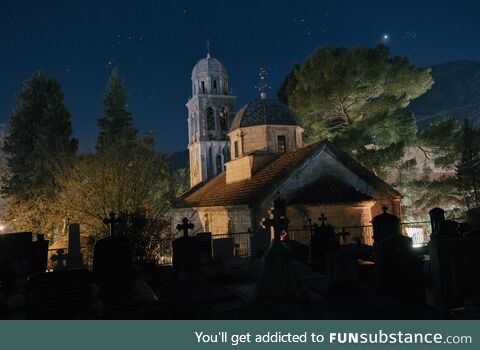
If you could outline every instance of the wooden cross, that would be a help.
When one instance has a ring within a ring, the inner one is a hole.
[[[329,219],[322,213],[320,217],[318,219],[322,222],[321,226],[323,227],[327,226],[325,224],[325,222]]]
[[[110,225],[110,234],[112,237],[115,233],[115,225],[120,222],[120,218],[116,218],[116,214],[114,212],[110,212],[109,217],[109,218],[104,219],[103,222],[106,225]]]
[[[183,231],[184,237],[188,237],[188,231],[193,229],[195,226],[194,224],[189,222],[188,218],[184,217],[182,220],[182,224],[179,224],[176,226],[177,230],[182,231]]]

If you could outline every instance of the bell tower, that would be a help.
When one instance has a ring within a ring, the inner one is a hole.
[[[234,116],[234,104],[237,97],[229,94],[228,77],[227,72],[224,66],[208,52],[207,56],[199,60],[192,70],[192,96],[186,104],[188,111],[188,123],[189,141],[188,145],[190,170],[190,184],[192,188],[200,183],[208,181],[225,170],[225,163],[230,159],[230,153],[228,135],[231,121]]]

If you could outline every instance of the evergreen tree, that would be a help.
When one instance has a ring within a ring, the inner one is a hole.
[[[38,71],[33,74],[31,78],[25,81],[23,89],[17,96],[17,105],[11,118],[10,125],[10,131],[4,142],[3,147],[7,160],[9,175],[3,178],[3,192],[8,195],[14,195],[19,199],[29,198],[39,192],[49,191],[54,188],[54,179],[53,172],[66,160],[70,158],[75,154],[77,147],[77,140],[71,138],[72,132],[72,127],[70,119],[70,114],[63,102],[63,94],[59,83],[53,78],[46,78],[42,72]]]
[[[350,49],[325,47],[320,48],[300,66],[296,65],[285,78],[278,93],[278,97],[296,111],[304,127],[307,142],[326,137],[336,142],[377,174],[381,175],[386,166],[392,166],[403,153],[403,148],[414,140],[416,128],[414,116],[404,109],[412,100],[426,92],[433,84],[429,68],[419,69],[412,65],[406,58],[392,57],[388,48],[381,45],[375,48],[364,48],[356,46]]]
[[[118,69],[114,68],[108,81],[102,101],[102,106],[105,117],[101,118],[97,120],[97,126],[101,129],[97,141],[97,150],[101,150],[109,146],[120,143],[124,144],[128,144],[136,141],[137,130],[134,128],[131,114],[126,109],[128,96],[128,92],[124,84],[124,81],[120,74]]]
[[[460,160],[457,166],[457,179],[459,189],[465,194],[465,198],[467,202],[467,207],[480,207],[480,136],[479,132],[471,127],[469,122],[466,118],[462,130],[462,136],[459,142],[459,148]]]

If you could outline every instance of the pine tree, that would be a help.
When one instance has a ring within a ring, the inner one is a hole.
[[[305,129],[305,140],[309,142],[319,139],[328,138],[338,144],[366,166],[380,176],[388,171],[403,154],[403,148],[411,143],[415,135],[416,127],[414,115],[404,109],[411,101],[426,92],[433,83],[429,68],[417,68],[405,58],[394,57],[386,46],[381,45],[374,48],[366,48],[355,46],[350,49],[325,47],[318,48],[302,65],[295,65],[290,73],[285,78],[278,92],[278,97],[296,112]]]
[[[114,68],[108,81],[102,101],[103,112],[105,117],[97,120],[97,126],[101,129],[97,141],[96,150],[101,150],[106,147],[118,144],[128,144],[136,141],[137,130],[134,128],[131,114],[126,109],[128,96],[128,92],[124,84],[124,81],[120,74],[118,69]]]
[[[9,174],[3,178],[3,192],[8,195],[14,195],[18,198],[28,198],[40,191],[51,190],[54,186],[54,178],[53,173],[65,160],[69,159],[75,154],[77,147],[77,140],[71,138],[72,128],[69,112],[63,102],[63,95],[60,84],[53,78],[46,78],[41,71],[37,71],[25,82],[22,90],[17,96],[17,105],[11,118],[10,125],[10,131],[4,142],[3,149],[7,158]]]
[[[459,142],[459,148],[460,160],[457,166],[457,180],[459,189],[465,194],[465,198],[467,201],[467,206],[470,207],[474,206],[479,208],[480,204],[480,136],[479,132],[471,127],[469,121],[465,119],[461,134],[462,136]]]

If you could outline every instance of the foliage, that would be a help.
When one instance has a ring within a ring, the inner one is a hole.
[[[10,121],[10,131],[4,142],[3,149],[6,155],[10,176],[3,178],[3,193],[10,195],[14,195],[23,200],[28,199],[38,191],[43,192],[46,188],[54,190],[55,186],[52,170],[70,158],[74,156],[77,148],[77,140],[71,138],[72,130],[70,115],[63,102],[63,95],[59,83],[53,78],[46,78],[42,72],[38,71],[33,74],[31,78],[25,81],[23,89],[17,96],[17,104]]]
[[[462,129],[462,136],[459,141],[458,149],[460,156],[460,160],[456,167],[457,179],[457,184],[459,189],[464,195],[468,207],[480,207],[480,135],[479,131],[471,127],[467,119],[465,119]]]
[[[69,219],[84,225],[91,232],[97,232],[106,231],[102,221],[112,211],[119,213],[133,213],[147,209],[153,219],[161,218],[167,213],[171,201],[175,196],[175,188],[173,178],[164,155],[157,152],[141,143],[129,146],[120,144],[112,145],[95,154],[83,156],[69,168],[57,174],[57,180],[61,189],[60,198],[62,205],[67,211]]]
[[[131,114],[126,109],[128,96],[128,92],[118,69],[114,68],[108,81],[102,101],[102,106],[105,117],[98,119],[96,124],[101,129],[97,139],[97,151],[116,143],[135,143],[137,132],[133,125],[133,120]]]
[[[163,218],[156,217],[154,212],[153,214],[146,209],[140,208],[132,213],[123,213],[119,216],[120,224],[118,227],[119,231],[129,237],[132,242],[134,249],[133,254],[135,261],[158,261],[163,257],[170,246],[170,237],[169,222]]]
[[[434,165],[446,169],[453,169],[458,159],[457,145],[459,140],[461,139],[461,126],[458,119],[444,116],[436,119],[424,129],[418,132],[416,145],[423,151],[425,156],[428,160],[432,160]]]
[[[59,210],[55,205],[55,199],[58,187],[55,181],[54,172],[59,168],[64,166],[73,160],[77,147],[77,140],[71,138],[72,130],[70,115],[63,102],[63,95],[59,83],[53,78],[46,78],[42,72],[37,71],[25,82],[23,88],[17,96],[17,104],[10,121],[10,129],[3,142],[3,150],[6,161],[7,168],[2,171],[3,193],[6,203],[3,219],[11,223],[11,229],[39,232],[50,234],[50,238],[55,233],[61,233],[66,227]]]
[[[412,114],[404,110],[412,100],[426,92],[433,84],[429,68],[416,68],[405,58],[391,57],[389,48],[381,45],[375,48],[363,48],[356,46],[351,49],[323,47],[319,49],[300,66],[296,66],[286,77],[278,93],[279,98],[289,105],[298,115],[305,129],[306,142],[323,137],[332,139],[380,176],[402,155],[404,146],[413,142],[416,129],[415,120]]]
[[[427,214],[429,210],[435,207],[440,207],[446,210],[458,212],[463,210],[465,204],[462,194],[458,191],[455,178],[450,176],[444,176],[432,181],[428,180],[414,180],[406,182],[400,184],[398,188],[400,192],[406,194],[403,200],[404,206],[404,216],[410,220],[424,220],[428,219]]]

